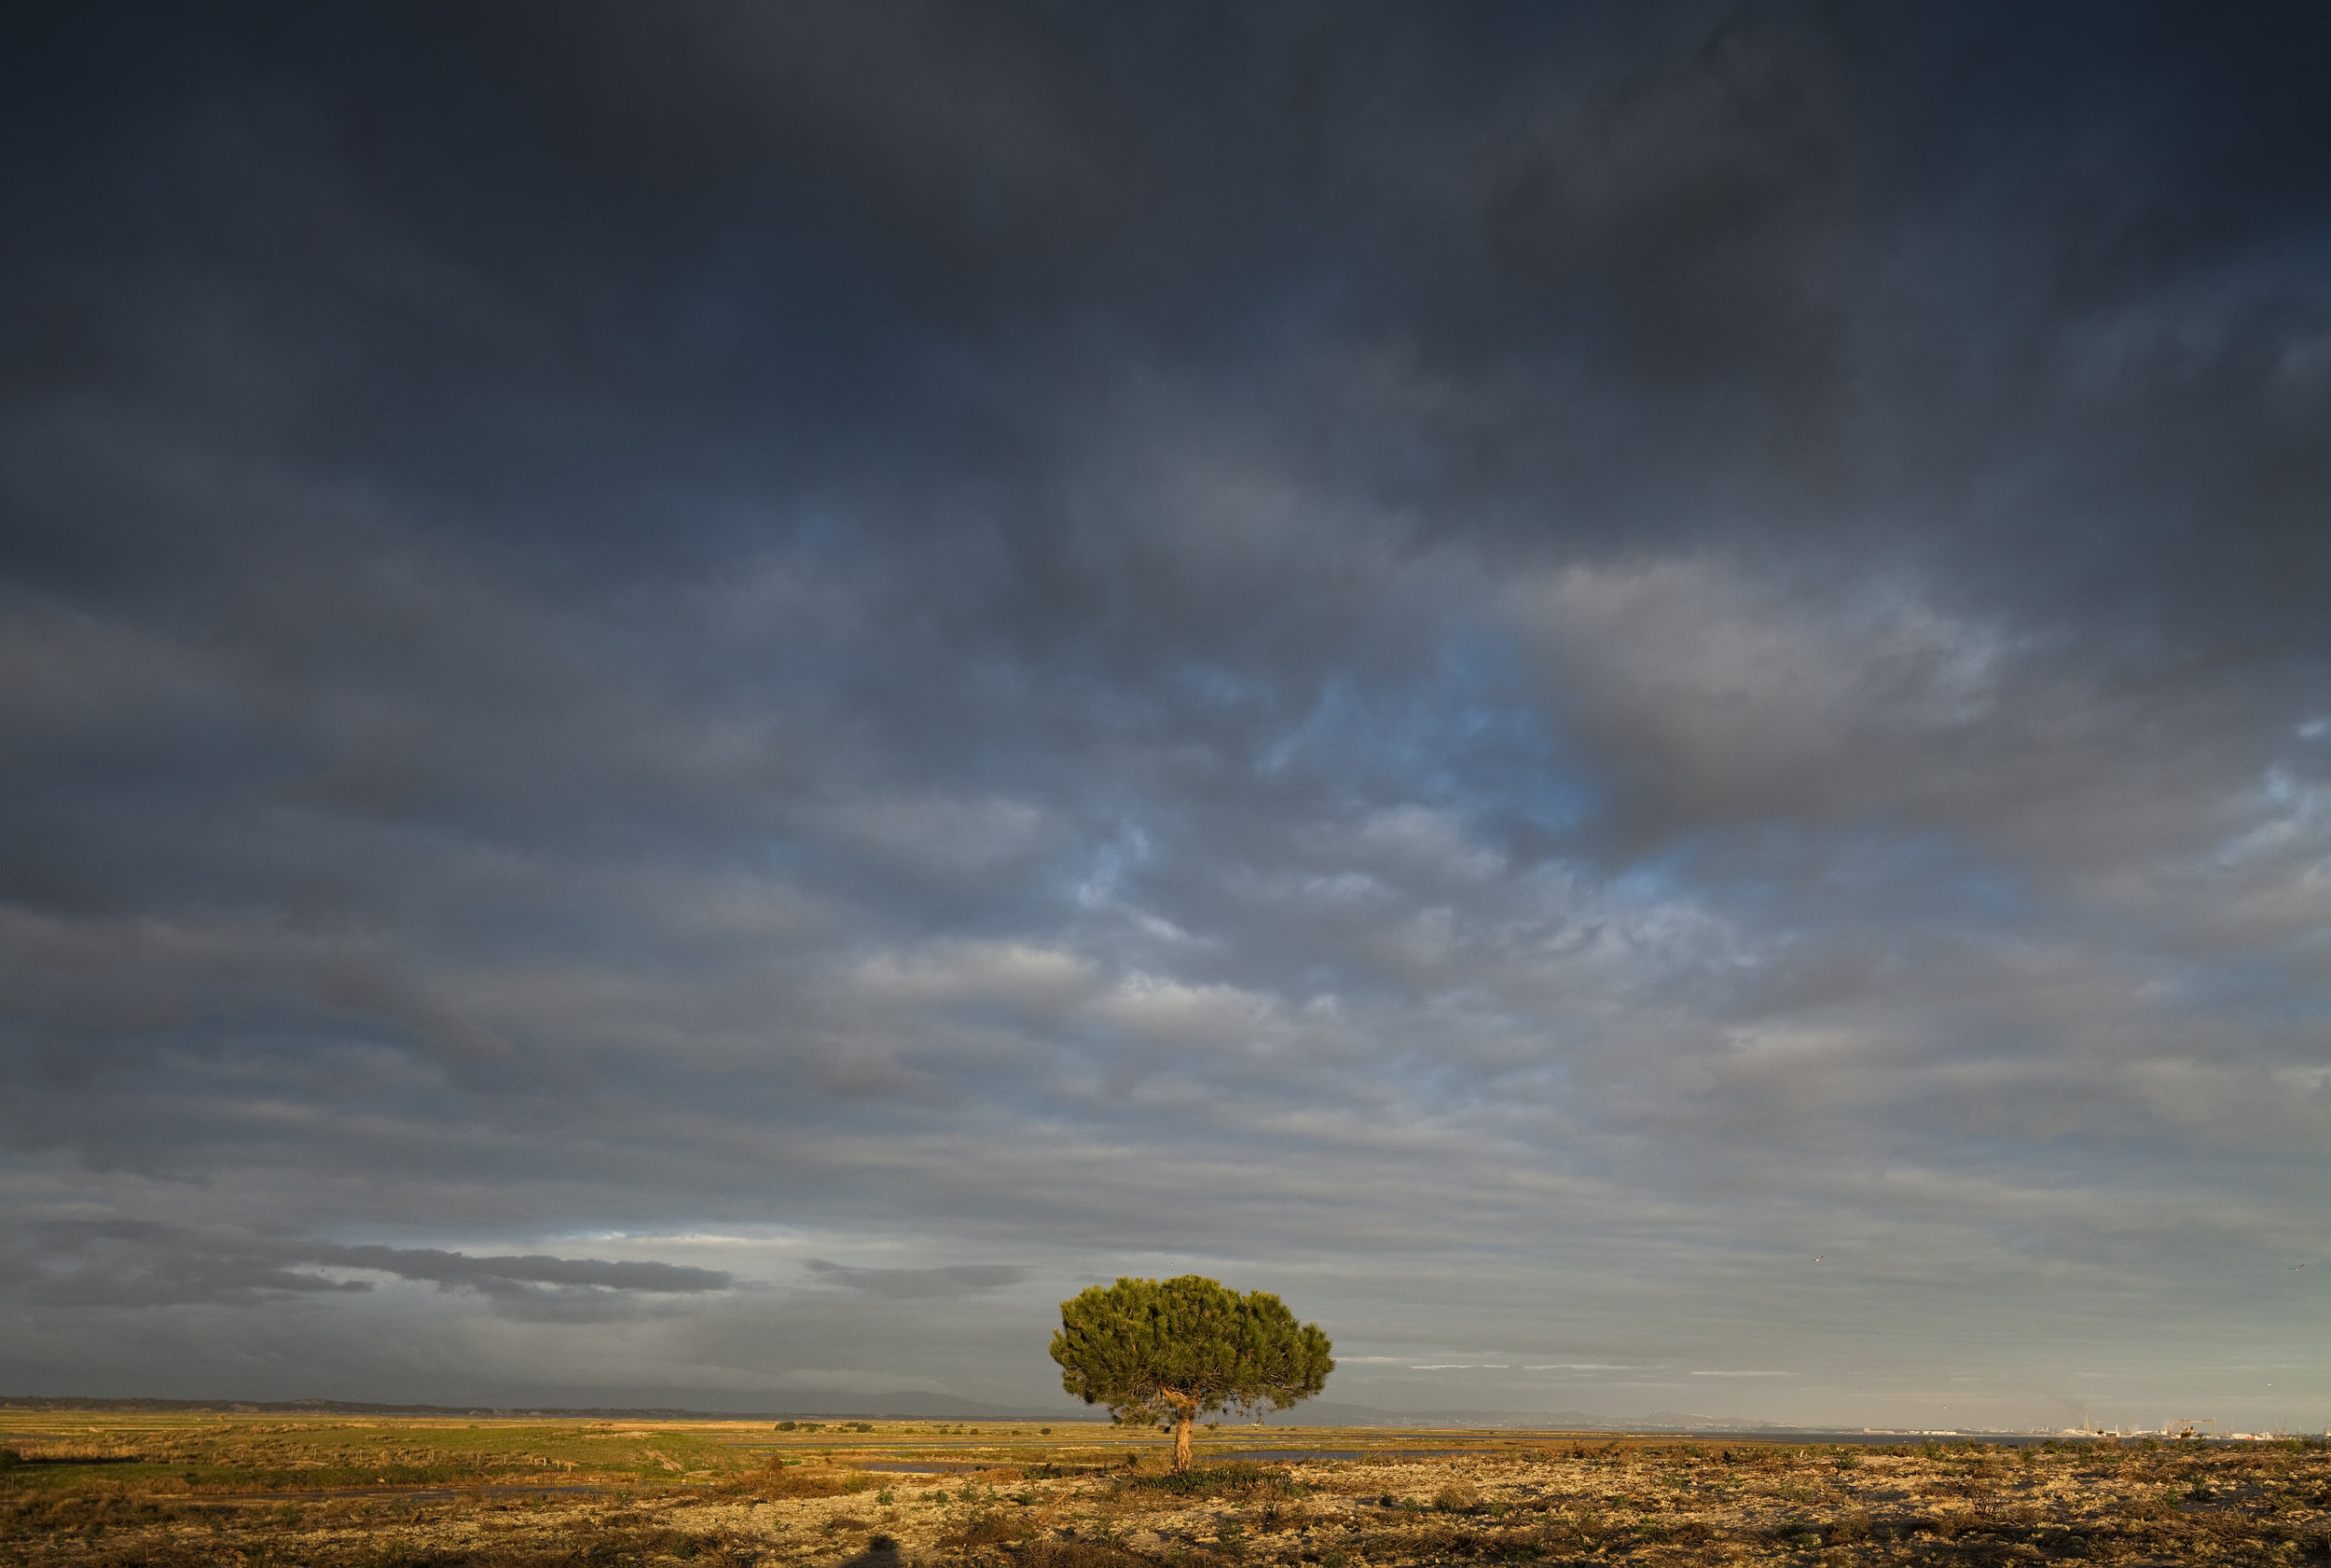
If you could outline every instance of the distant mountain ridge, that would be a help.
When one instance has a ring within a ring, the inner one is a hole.
[[[896,1391],[870,1396],[844,1396],[780,1409],[716,1410],[669,1406],[557,1406],[531,1404],[434,1405],[316,1399],[276,1401],[31,1396],[0,1396],[0,1410],[106,1410],[134,1412],[311,1413],[315,1414],[687,1420],[886,1419],[1004,1423],[1108,1422],[1108,1416],[1095,1408],[1041,1409],[1005,1406],[917,1391]],[[1627,1419],[1577,1410],[1531,1411],[1467,1410],[1398,1410],[1354,1403],[1314,1400],[1256,1424],[1259,1430],[1345,1426],[1432,1429],[1493,1428],[1579,1431],[1783,1431],[1768,1423],[1660,1410]],[[1234,1435],[1248,1424],[1226,1421],[1222,1432]]]
[[[321,1399],[277,1400],[186,1399],[46,1396],[0,1396],[0,1410],[91,1410],[131,1412],[320,1413],[324,1414],[698,1420],[867,1419],[1063,1423],[1109,1420],[1105,1413],[1012,1408],[912,1390],[868,1396],[846,1396],[840,1404],[753,1410],[693,1409],[669,1406],[557,1406],[531,1404],[433,1405]]]
[[[1776,1430],[1771,1424],[1732,1417],[1722,1418],[1685,1412],[1659,1411],[1626,1418],[1572,1410],[1403,1410],[1316,1399],[1288,1411],[1270,1415],[1265,1427],[1348,1426],[1386,1426],[1426,1429],[1497,1428],[1583,1431],[1745,1431]]]

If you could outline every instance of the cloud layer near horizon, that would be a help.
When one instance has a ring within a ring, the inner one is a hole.
[[[1194,1270],[1279,1292],[1346,1353],[1330,1396],[1399,1406],[1676,1410],[1907,1424],[2145,1417],[2189,1396],[2246,1419],[2320,1419],[2331,991],[2331,213],[2320,19],[2262,10],[2236,23],[2131,7],[1855,19],[1800,6],[1417,9],[971,7],[632,9],[515,7],[57,20],[11,65],[4,213],[0,597],[0,1385],[24,1391],[461,1400],[619,1394],[706,1406],[908,1387],[1023,1403],[1049,1397],[1051,1305],[1093,1278]]]

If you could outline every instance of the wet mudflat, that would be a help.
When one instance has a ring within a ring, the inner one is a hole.
[[[2320,1444],[1935,1443],[1883,1447],[1503,1434],[1496,1444],[1443,1454],[1389,1451],[1379,1433],[1327,1433],[1317,1451],[1356,1456],[1263,1464],[1210,1459],[1187,1478],[1162,1473],[1163,1445],[1145,1433],[1013,1448],[973,1474],[870,1471],[917,1445],[911,1427],[885,1430],[862,1452],[814,1433],[770,1451],[738,1449],[738,1426],[684,1423],[447,1428],[383,1422],[365,1427],[82,1430],[73,1441],[110,1464],[22,1465],[0,1474],[0,1561],[131,1568],[134,1564],[502,1565],[711,1563],[777,1568],[1409,1568],[1464,1563],[2297,1563],[2331,1556],[2331,1454]],[[229,1484],[260,1459],[322,1479],[393,1457],[410,1470],[468,1463],[472,1481],[253,1491]],[[576,1465],[556,1482],[518,1483],[546,1462]]]

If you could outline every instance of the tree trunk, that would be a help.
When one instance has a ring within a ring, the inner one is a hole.
[[[1190,1470],[1193,1461],[1193,1425],[1194,1411],[1185,1409],[1179,1413],[1175,1428],[1175,1450],[1172,1468],[1177,1473]]]

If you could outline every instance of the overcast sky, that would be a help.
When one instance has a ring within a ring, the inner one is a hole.
[[[477,5],[52,7],[11,34],[0,106],[0,1392],[818,1408],[894,1389],[1064,1403],[1044,1349],[1059,1300],[1097,1279],[1195,1272],[1276,1293],[1334,1339],[1338,1401],[1936,1426],[2213,1417],[2322,1429],[2331,1411],[2331,29],[2320,6]]]

